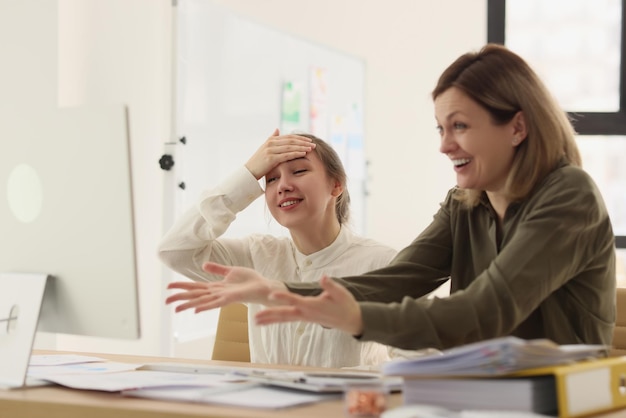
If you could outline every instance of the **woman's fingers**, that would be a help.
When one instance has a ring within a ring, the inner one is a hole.
[[[343,286],[336,282],[330,277],[324,274],[320,280],[320,284],[321,288],[327,292],[332,295],[343,295],[344,293],[348,293],[347,289]]]
[[[293,305],[306,302],[306,299],[299,295],[286,291],[274,291],[268,295],[268,300],[276,303],[279,305]]]
[[[165,300],[166,304],[170,304],[178,301],[195,299],[210,295],[218,291],[225,286],[220,282],[209,283],[201,282],[173,282],[167,285],[167,289],[179,289],[183,291],[170,295]]]
[[[315,148],[316,144],[308,137],[292,134],[288,135],[278,136],[271,136],[261,148],[267,157],[274,156],[273,162],[285,161],[286,159],[290,159],[294,153],[305,154]]]
[[[167,288],[170,289],[194,290],[197,289],[206,289],[209,283],[205,282],[186,281],[184,282],[172,282],[168,284]]]
[[[181,312],[190,309],[194,309],[199,313],[199,309],[206,310],[211,309],[212,303],[219,297],[212,295],[207,295],[191,299],[186,302],[176,306],[175,308],[175,312]]]
[[[268,299],[274,302],[274,306],[268,307],[255,315],[255,322],[259,325],[297,321],[305,321],[317,323],[325,327],[338,329],[358,336],[362,330],[362,321],[360,307],[354,298],[347,289],[327,276],[323,276],[320,282],[323,292],[316,296],[303,296],[283,291],[276,291],[271,293]]]
[[[189,300],[201,297],[207,294],[210,294],[207,289],[200,289],[196,290],[183,292],[179,292],[169,296],[166,299],[166,304],[168,304],[179,301],[184,300]]]
[[[316,147],[310,138],[294,134],[284,135],[280,135],[279,129],[275,129],[274,131],[260,147],[250,158],[245,165],[248,170],[257,180],[266,175],[275,167],[283,162],[302,157]]]
[[[295,136],[281,137],[276,137],[266,144],[266,156],[269,160],[268,162],[273,164],[273,166],[277,165],[282,162],[288,161],[295,158],[302,157],[315,148],[315,144],[308,138],[293,135]]]
[[[176,302],[185,301],[175,307],[175,312],[180,312],[188,309],[195,308],[197,312],[205,310],[208,310],[223,306],[225,299],[219,292],[215,292],[216,289],[205,289],[201,290],[197,290],[177,293],[166,298],[165,304],[171,304]]]
[[[211,262],[205,262],[202,267],[205,272],[222,276],[226,276],[232,269],[232,267],[219,264]]]
[[[255,315],[254,320],[256,325],[266,325],[274,323],[279,323],[296,321],[302,319],[303,319],[299,308],[292,306],[278,306],[269,308],[259,312]]]

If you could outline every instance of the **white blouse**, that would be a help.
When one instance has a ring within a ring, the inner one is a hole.
[[[237,239],[219,238],[235,219],[237,213],[243,210],[264,193],[260,184],[245,167],[241,167],[229,178],[216,188],[203,193],[197,205],[189,209],[172,227],[166,234],[159,245],[159,257],[170,268],[194,280],[207,281],[222,279],[202,271],[203,262],[210,261],[222,264],[248,267],[256,270],[265,277],[278,280],[310,282],[319,280],[323,274],[336,277],[360,274],[387,265],[396,254],[395,250],[378,242],[355,235],[347,228],[342,226],[340,233],[331,245],[313,254],[305,255],[299,252],[290,238],[256,234]],[[254,326],[253,316],[264,307],[258,304],[248,304],[249,338],[251,361],[257,363],[302,365],[332,368],[377,365],[389,359],[387,347],[377,343],[362,343],[340,330],[326,329],[316,324],[300,322],[262,326]]]

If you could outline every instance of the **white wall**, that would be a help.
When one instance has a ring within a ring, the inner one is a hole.
[[[64,106],[109,103],[126,103],[129,111],[138,261],[140,310],[142,338],[136,341],[110,340],[84,337],[60,336],[56,337],[56,349],[104,352],[114,352],[153,355],[160,354],[161,322],[160,315],[163,302],[161,279],[162,268],[156,257],[155,247],[161,235],[163,177],[158,162],[163,150],[163,144],[170,136],[170,105],[171,101],[170,70],[171,0],[58,0],[58,74],[57,105]],[[45,348],[55,344],[45,334],[37,340],[36,348]],[[35,4],[51,0],[21,0]],[[107,263],[106,254],[102,254],[102,262]]]
[[[368,205],[368,235],[399,249],[408,244],[429,222],[448,188],[454,184],[454,176],[449,161],[438,153],[438,142],[430,93],[443,69],[462,53],[478,48],[486,42],[487,16],[487,0],[443,0],[435,2],[423,0],[262,0],[217,0],[241,15],[281,30],[364,58],[366,62],[366,90],[365,109],[366,153],[370,163],[370,197]]]
[[[442,70],[461,53],[480,47],[486,41],[486,0],[443,0],[436,2],[415,0],[219,0],[223,5],[258,22],[363,58],[366,63],[366,96],[365,103],[366,151],[370,164],[370,196],[368,204],[368,235],[398,248],[408,244],[429,221],[454,180],[450,165],[438,152],[438,141],[429,94]],[[160,277],[162,268],[155,256],[155,246],[161,235],[162,174],[158,168],[157,161],[170,134],[170,93],[169,89],[171,16],[171,0],[59,0],[59,105],[124,101],[130,105],[133,163],[137,217],[142,326],[145,335],[137,342],[102,341],[90,338],[61,337],[56,345],[59,349],[150,354],[159,354],[162,336],[160,310],[163,299]]]

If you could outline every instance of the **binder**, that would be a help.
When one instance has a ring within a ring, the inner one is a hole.
[[[510,375],[516,377],[541,376],[553,376],[555,385],[558,411],[558,418],[573,418],[622,408],[626,407],[626,356],[610,357],[578,362],[572,364],[532,369],[517,372]]]
[[[405,404],[430,404],[453,410],[505,410],[531,412],[541,414],[556,415],[560,418],[575,418],[622,408],[626,408],[626,356],[602,358],[582,361],[569,364],[527,369],[506,374],[473,376],[461,375],[405,375],[403,390]]]

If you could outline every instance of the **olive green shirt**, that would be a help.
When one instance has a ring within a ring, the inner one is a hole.
[[[524,201],[510,204],[499,228],[496,214],[485,195],[478,206],[468,209],[452,197],[456,189],[451,190],[430,225],[386,267],[358,276],[335,279],[348,288],[360,303],[364,328],[360,338],[408,349],[430,347],[442,349],[487,339],[510,335],[526,338],[548,338],[560,344],[582,343],[610,345],[615,321],[615,289],[616,285],[614,235],[600,192],[588,174],[579,168],[566,165],[555,169]],[[319,294],[319,286],[288,282],[290,291],[306,295]],[[451,280],[451,296],[443,298],[423,298],[447,280]]]

